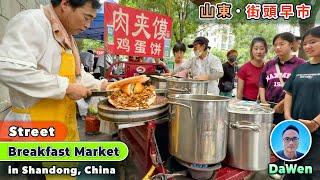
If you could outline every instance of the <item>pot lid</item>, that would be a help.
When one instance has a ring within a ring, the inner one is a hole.
[[[176,82],[191,83],[209,83],[209,81],[207,80],[198,80],[196,79],[182,78],[171,77],[166,80],[172,82]]]
[[[165,80],[169,78],[165,76],[155,75],[150,75],[150,77],[162,80]]]
[[[235,100],[234,101],[230,101],[227,108],[228,112],[242,114],[273,114],[274,112],[274,110],[268,107],[262,106],[258,103],[253,101]]]
[[[188,101],[193,102],[191,101],[202,102],[225,102],[230,100],[231,98],[223,96],[218,96],[206,94],[172,94],[168,95],[169,100],[181,100]]]

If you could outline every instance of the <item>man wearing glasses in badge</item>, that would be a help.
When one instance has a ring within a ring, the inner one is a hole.
[[[293,160],[298,159],[304,155],[303,153],[297,151],[297,149],[299,145],[299,131],[295,126],[291,125],[289,125],[282,133],[282,137],[284,150],[278,151],[277,154],[282,158],[286,160]]]

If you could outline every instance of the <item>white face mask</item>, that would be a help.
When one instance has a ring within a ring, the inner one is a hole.
[[[196,57],[200,57],[203,53],[204,52],[200,52],[198,49],[198,51],[196,50],[195,49],[194,54]]]
[[[193,50],[195,57],[199,57],[199,52],[195,50],[194,52]]]

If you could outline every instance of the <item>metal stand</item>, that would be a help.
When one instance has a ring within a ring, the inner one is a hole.
[[[165,167],[161,158],[155,136],[155,130],[158,124],[161,124],[169,119],[162,119],[160,120],[155,120],[144,122],[143,125],[138,124],[134,127],[126,128],[121,129],[119,135],[121,140],[129,146],[130,157],[135,165],[139,170],[136,174],[140,177],[144,177],[152,166],[155,166],[149,177],[151,179],[169,179],[173,178],[177,176],[186,176],[186,171],[181,171],[173,173],[170,173],[166,166]],[[226,166],[224,166],[216,171],[213,179],[218,180],[241,180],[249,177],[255,172],[242,170]],[[271,162],[276,161],[272,155]]]

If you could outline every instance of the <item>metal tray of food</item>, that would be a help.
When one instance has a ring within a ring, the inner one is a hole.
[[[140,122],[144,122],[157,119],[167,115],[169,106],[168,105],[168,101],[166,97],[161,96],[157,96],[155,103],[154,103],[147,109],[132,110],[118,109],[113,106],[106,100],[100,101],[98,104],[98,118],[101,120],[109,121],[117,123],[121,123]]]

